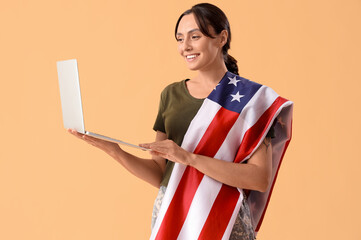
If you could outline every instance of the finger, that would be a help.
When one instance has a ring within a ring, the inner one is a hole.
[[[166,154],[169,152],[169,148],[164,142],[160,141],[158,142],[149,143],[139,144],[139,146],[150,149],[157,152],[161,153]]]
[[[118,144],[113,142],[97,138],[87,135],[86,136],[85,138],[90,141],[94,141],[92,142],[103,145],[113,144],[114,145],[118,145]]]
[[[82,135],[82,134],[73,129],[69,129],[68,132],[74,135]]]
[[[150,148],[151,150],[161,153],[166,154],[170,151],[169,150],[166,146],[154,144],[155,145],[151,145]]]
[[[142,143],[144,144],[139,144],[139,146],[144,148],[151,149],[152,149],[151,146],[151,144],[149,143]]]
[[[100,139],[95,138],[91,136],[85,135],[84,136],[83,134],[82,139],[89,143],[93,145],[101,145],[105,143],[107,142]]]
[[[84,134],[83,136],[82,134],[82,138],[85,140],[90,141],[94,141],[99,140],[95,138]]]
[[[83,138],[81,137],[85,134],[82,134],[76,131],[77,130],[69,129],[68,132],[73,135],[79,138]]]
[[[82,136],[83,140],[92,145],[103,149],[104,148],[111,146],[118,146],[119,148],[119,145],[115,143],[100,139],[91,136],[85,135]]]

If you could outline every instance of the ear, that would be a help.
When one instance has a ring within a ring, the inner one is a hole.
[[[228,31],[226,30],[222,30],[222,31],[219,35],[220,42],[219,42],[222,48],[227,42],[228,36]]]

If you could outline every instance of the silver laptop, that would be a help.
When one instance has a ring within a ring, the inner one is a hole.
[[[77,60],[72,58],[71,60],[57,61],[57,68],[59,84],[61,101],[64,127],[68,129],[73,129],[80,133],[88,135],[97,138],[117,143],[144,150],[150,150],[139,146],[115,139],[98,134],[90,132],[85,130],[84,123],[83,113],[78,71]]]

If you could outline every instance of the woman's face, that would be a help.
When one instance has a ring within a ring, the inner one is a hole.
[[[224,61],[223,58],[222,48],[223,46],[220,36],[215,34],[213,29],[210,29],[211,34],[217,38],[210,38],[204,35],[200,30],[196,22],[195,18],[193,14],[190,14],[183,16],[179,23],[177,31],[176,36],[178,43],[178,50],[180,54],[185,60],[190,70],[208,70],[220,63],[218,61]]]

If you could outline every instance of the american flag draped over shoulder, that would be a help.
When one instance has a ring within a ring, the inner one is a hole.
[[[250,81],[232,73],[227,72],[218,85],[206,99],[191,123],[183,140],[182,147],[188,151],[230,162],[240,163],[248,159],[262,142],[276,117],[279,124],[275,125],[276,138],[272,140],[272,149],[273,153],[272,160],[272,180],[269,188],[265,193],[250,191],[247,198],[251,211],[252,223],[256,234],[262,222],[272,191],[282,159],[291,138],[291,128],[293,103],[279,96],[270,88]],[[208,240],[229,239],[234,223],[244,196],[242,190],[221,183],[205,175],[194,168],[176,163],[174,168],[156,221],[150,239],[163,240],[179,239],[184,240],[203,239]]]

